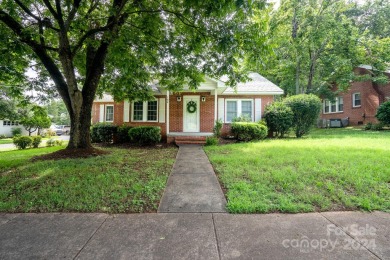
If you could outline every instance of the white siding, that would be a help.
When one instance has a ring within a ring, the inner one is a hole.
[[[99,116],[99,122],[104,122],[104,118],[105,114],[104,111],[105,111],[104,109],[104,105],[102,104],[100,105]]]
[[[165,123],[165,107],[166,105],[165,98],[160,98],[158,103],[159,105],[159,122],[161,123]]]
[[[129,101],[125,100],[127,101],[124,101],[123,117],[123,121],[125,122],[129,122],[129,116],[130,105]]]
[[[223,124],[225,121],[225,115],[224,102],[224,98],[218,98],[218,119],[222,120]]]
[[[255,122],[259,121],[260,119],[261,121],[261,112],[262,114],[261,107],[261,99],[255,99]]]

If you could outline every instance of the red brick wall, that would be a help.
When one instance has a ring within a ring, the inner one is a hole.
[[[170,95],[169,107],[170,113],[170,132],[183,132],[183,96],[190,96],[190,95],[203,97],[207,98],[204,102],[200,101],[200,132],[212,132],[214,125],[214,95],[212,95],[208,92],[199,92],[195,93],[191,92],[185,92],[183,93]],[[117,103],[113,102],[94,102],[92,109],[92,123],[95,124],[99,122],[100,104],[109,105],[114,105],[114,120],[113,124],[118,125],[126,124],[132,126],[160,126],[164,138],[166,138],[166,123],[151,122],[123,122],[123,116],[124,102]],[[242,96],[218,96],[218,98],[238,98],[253,99],[253,103],[256,98],[261,98],[262,112],[263,113],[266,106],[273,102],[273,96],[249,96],[251,97],[240,95]],[[230,128],[230,124],[224,124],[223,133],[228,134]],[[181,96],[181,102],[177,101],[177,96]],[[156,96],[156,98],[166,98],[166,96]],[[130,116],[132,112],[132,108],[130,104]],[[131,121],[131,115],[129,120]]]

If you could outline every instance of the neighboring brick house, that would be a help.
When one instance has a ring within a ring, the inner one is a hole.
[[[375,116],[378,108],[380,104],[390,99],[390,83],[383,85],[375,84],[371,79],[366,81],[352,82],[350,88],[345,92],[340,93],[334,102],[324,99],[321,115],[321,118],[326,120],[333,119],[349,119],[349,125],[360,125],[370,123],[377,123]],[[368,66],[362,66],[355,69],[354,72],[359,75],[370,74]],[[385,73],[389,77],[390,79],[390,73]]]
[[[225,85],[223,81],[206,77],[206,81],[200,84],[196,91],[192,91],[187,88],[180,92],[173,93],[155,85],[154,91],[155,100],[146,102],[136,101],[127,101],[115,103],[110,95],[106,95],[101,99],[95,99],[92,110],[92,123],[105,122],[109,122],[116,125],[145,126],[161,126],[162,138],[168,142],[177,141],[184,138],[202,139],[213,134],[213,128],[217,119],[221,119],[224,124],[222,131],[224,135],[228,134],[230,128],[230,124],[234,118],[244,115],[248,116],[254,121],[260,120],[264,111],[265,106],[273,101],[275,95],[283,95],[283,90],[257,73],[250,73],[249,77],[251,80],[245,83],[239,83],[236,88],[236,91],[232,88]]]

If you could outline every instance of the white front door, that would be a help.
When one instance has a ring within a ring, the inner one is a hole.
[[[200,96],[184,96],[183,99],[183,132],[199,132],[200,130]],[[190,107],[188,108],[189,103]]]

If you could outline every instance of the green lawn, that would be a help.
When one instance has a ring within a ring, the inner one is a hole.
[[[176,155],[177,148],[157,148],[153,149],[129,148],[103,148],[111,152],[107,155],[83,159],[69,159],[54,161],[47,161],[29,162],[30,158],[35,155],[52,152],[62,148],[56,147],[51,147],[16,151],[0,152],[0,212],[108,212],[112,213],[127,212],[148,212],[156,210]]]
[[[13,142],[12,138],[7,138],[3,139],[0,139],[0,144],[12,144]]]
[[[255,143],[240,143],[221,146],[204,147],[216,171],[222,184],[227,189],[228,211],[235,213],[298,212],[341,210],[377,210],[390,211],[390,131],[375,132],[350,129],[328,129],[314,130],[310,136],[300,139],[293,138],[278,140],[267,140]]]

